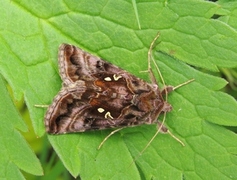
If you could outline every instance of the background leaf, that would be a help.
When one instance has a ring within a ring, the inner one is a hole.
[[[0,89],[1,93],[0,100],[0,118],[2,122],[0,128],[0,142],[1,146],[0,151],[1,156],[0,157],[0,167],[1,165],[0,172],[0,178],[17,179],[24,179],[24,178],[19,169],[23,170],[29,173],[36,175],[44,175],[39,161],[33,152],[29,147],[24,139],[17,129],[22,131],[26,131],[28,129],[24,123],[17,112],[10,98],[6,88],[3,80],[0,75]]]
[[[162,0],[156,1],[130,1],[126,0],[108,1],[77,1],[73,0],[65,1],[34,1],[18,0],[10,1],[4,0],[0,8],[1,21],[0,60],[0,72],[13,89],[14,97],[18,100],[23,96],[28,107],[36,136],[42,137],[45,132],[43,117],[46,110],[34,107],[35,104],[50,104],[61,87],[61,82],[58,71],[57,58],[58,46],[64,42],[73,44],[118,66],[144,79],[149,80],[147,74],[139,72],[147,69],[147,52],[151,42],[159,31],[161,35],[153,52],[154,57],[167,84],[176,85],[193,78],[195,82],[185,86],[170,94],[168,100],[173,105],[173,111],[167,114],[166,123],[170,131],[185,143],[185,147],[183,147],[169,135],[163,134],[158,135],[147,150],[138,158],[139,153],[146,145],[156,131],[156,125],[127,128],[109,138],[98,152],[97,147],[112,130],[89,132],[56,136],[48,136],[50,142],[65,166],[74,177],[79,175],[83,179],[150,179],[233,179],[237,178],[236,153],[236,135],[223,126],[237,126],[237,103],[233,98],[220,91],[227,83],[222,79],[196,70],[202,68],[214,72],[218,72],[219,68],[237,67],[237,36],[235,24],[235,2],[220,1],[216,3],[194,0],[183,0],[176,2]],[[21,169],[34,174],[42,174],[40,166],[35,165],[35,170],[24,168],[24,160],[19,159]],[[20,123],[19,115],[13,122],[10,117],[3,113],[4,125],[12,129],[8,122]],[[4,127],[1,132],[10,137],[10,133]],[[33,163],[35,157],[29,156]],[[15,161],[18,157],[13,156]],[[131,163],[136,158],[135,162]]]

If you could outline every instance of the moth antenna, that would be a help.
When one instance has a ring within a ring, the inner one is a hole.
[[[151,43],[149,48],[148,55],[148,70],[152,69],[151,68],[151,64],[152,50],[154,46],[154,44],[159,37],[160,36],[160,32],[158,32],[156,36]]]
[[[159,37],[160,36],[160,32],[158,32],[156,36],[151,43],[149,48],[148,55],[148,69],[151,79],[153,83],[157,84],[156,80],[151,68],[151,61],[152,61],[161,79],[162,84],[165,86],[166,84],[162,75],[159,68],[154,59],[152,55],[152,50],[156,41]],[[168,94],[168,93],[166,89],[164,90],[165,92],[165,98],[167,102]]]
[[[120,128],[119,128],[113,131],[108,135],[104,138],[104,139],[100,144],[97,149],[99,150],[105,142],[107,139],[108,141],[108,138],[117,132],[123,129],[124,128],[126,127],[122,127]]]
[[[161,124],[160,125],[157,131],[156,132],[147,144],[144,148],[140,153],[139,156],[141,156],[145,150],[149,147],[151,143],[155,138],[161,130],[164,124],[166,117],[166,112],[164,112],[164,117]]]
[[[151,143],[155,138],[161,130],[164,124],[166,115],[166,111],[164,114],[164,116],[163,120],[155,134],[153,136],[147,144],[143,149],[141,152],[140,150],[140,152],[133,160],[130,164],[130,167],[132,163],[133,164],[143,153],[150,145]],[[172,134],[172,138],[174,136],[176,140],[177,139],[179,138],[176,137]]]
[[[148,55],[148,71],[150,75],[152,83],[156,83],[157,84],[156,80],[151,68],[151,61],[152,61],[161,79],[162,83],[164,86],[166,85],[163,77],[160,71],[158,66],[155,61],[152,55],[152,50],[157,39],[158,39],[160,35],[159,31],[158,33],[151,43],[149,48]],[[149,147],[151,143],[155,138],[161,130],[164,125],[164,124],[166,117],[166,112],[164,112],[164,116],[163,120],[155,134],[153,136],[144,148],[140,153],[134,160],[133,162],[140,156],[142,155],[145,150]],[[175,136],[168,130],[167,133],[171,135],[171,137],[172,137],[176,140],[181,144],[184,146],[185,146],[183,142]],[[193,81],[195,79],[192,79],[179,85],[173,88],[173,90],[174,90]],[[168,97],[168,92],[167,88],[164,88],[165,96],[166,102]]]
[[[150,145],[152,142],[156,137],[161,130],[164,124],[166,115],[166,111],[164,114],[164,116],[163,120],[155,134],[153,136],[147,144],[143,149],[133,160],[130,164],[129,166],[131,166],[144,152]],[[183,146],[185,146],[185,144],[178,138],[168,130],[167,133],[173,138],[177,141]]]
[[[34,105],[35,107],[44,108],[48,108],[50,106],[48,105]]]
[[[152,60],[159,75],[161,79],[163,85],[166,86],[165,82],[161,73],[158,66],[155,61],[153,57],[152,56]],[[166,88],[164,89],[165,93],[165,99],[167,102],[168,96],[168,92]]]

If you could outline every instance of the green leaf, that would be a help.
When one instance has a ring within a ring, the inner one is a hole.
[[[10,98],[2,78],[0,75],[0,95],[1,93],[0,100],[0,117],[1,121],[0,132],[0,142],[1,146],[0,151],[1,156],[0,157],[0,177],[4,179],[25,179],[21,173],[20,169],[29,173],[36,175],[44,175],[39,161],[24,139],[20,133],[17,129],[22,131],[26,131],[27,127],[19,116]]]
[[[73,44],[116,65],[141,78],[148,80],[148,74],[139,72],[147,69],[147,53],[151,42],[159,31],[160,37],[153,52],[154,57],[167,84],[178,85],[194,77],[195,81],[172,92],[168,97],[168,102],[173,105],[173,110],[166,117],[166,124],[170,131],[184,143],[185,148],[168,134],[159,134],[143,154],[139,157],[139,152],[143,149],[157,130],[156,125],[144,126],[123,129],[109,138],[99,151],[97,148],[102,141],[112,130],[89,132],[56,136],[48,136],[53,147],[69,172],[75,177],[79,175],[83,179],[227,179],[237,179],[236,153],[237,153],[236,135],[223,126],[237,126],[237,103],[232,97],[220,91],[226,84],[223,79],[198,71],[194,67],[215,71],[223,67],[228,68],[237,66],[237,36],[235,24],[227,21],[228,17],[235,17],[234,9],[229,6],[225,1],[220,1],[221,6],[214,3],[196,0],[166,1],[128,1],[124,0],[110,1],[73,0],[63,1],[34,1],[20,0],[8,1],[4,0],[0,7],[1,22],[0,59],[0,71],[12,88],[16,99],[20,99],[23,95],[30,112],[35,133],[40,137],[45,133],[43,118],[46,110],[34,107],[37,104],[50,104],[53,98],[61,88],[61,82],[58,70],[57,59],[58,46],[64,42]],[[15,141],[9,141],[9,148],[16,144],[26,146],[21,137],[15,129],[15,126],[23,128],[19,115],[10,116],[3,113],[4,124],[1,129],[1,133]],[[41,170],[37,164],[26,169],[23,157],[30,161],[35,162],[34,156],[24,150],[25,155],[18,156],[10,150],[0,163],[3,168],[10,156],[12,161],[25,171],[35,174],[41,174]],[[214,15],[221,15],[220,19],[212,19]],[[16,142],[15,136],[22,140]],[[15,112],[12,107],[9,113]],[[4,99],[8,96],[4,92]],[[7,123],[14,122],[14,126]],[[15,165],[8,165],[11,169]],[[236,3],[231,3],[236,8]],[[33,173],[32,167],[36,168]]]

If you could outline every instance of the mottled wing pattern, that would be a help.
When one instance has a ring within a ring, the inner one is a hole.
[[[52,104],[48,109],[45,118],[46,132],[53,134],[57,134],[73,132],[81,132],[91,130],[111,128],[127,126],[133,126],[141,124],[149,124],[154,123],[161,112],[171,110],[171,106],[164,101],[157,85],[150,84],[121,69],[114,65],[88,53],[72,45],[62,44],[59,49],[59,63],[60,75],[63,82],[63,86],[61,90],[56,96]]]

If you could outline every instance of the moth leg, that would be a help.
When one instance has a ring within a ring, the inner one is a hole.
[[[185,144],[177,137],[168,130],[167,133],[173,138],[177,141],[183,146],[185,146]]]
[[[171,92],[175,89],[174,88],[173,86],[165,86],[161,91],[162,96],[163,95],[167,95],[166,94]]]
[[[158,120],[158,128],[156,132],[147,144],[144,149],[140,152],[139,156],[141,156],[145,150],[149,147],[152,142],[158,134],[159,132],[163,133],[167,133],[177,141],[183,146],[185,146],[185,144],[179,139],[174,135],[166,128],[164,124],[166,116],[166,112],[164,112],[164,117],[162,121],[163,122],[159,122]]]
[[[173,138],[177,141],[183,146],[185,146],[185,144],[177,137],[169,131],[167,127],[163,124],[163,122],[158,121],[158,125],[157,126],[159,127],[157,131],[158,131],[165,134],[167,133]]]
[[[156,132],[147,144],[140,153],[139,156],[141,156],[145,150],[149,147],[152,142],[158,134],[158,133],[163,131],[163,132],[167,131],[165,132],[168,132],[168,130],[164,125],[165,120],[166,116],[166,112],[164,112],[164,117],[162,122],[159,122],[158,120],[158,130]],[[162,129],[163,127],[163,130]]]
[[[158,128],[159,132],[164,133],[164,134],[168,132],[168,128],[163,124],[163,122],[158,121],[157,124],[157,130]]]
[[[191,79],[189,80],[184,82],[174,87],[172,86],[165,86],[163,90],[161,92],[162,95],[166,95],[166,93],[169,93],[177,89],[190,83],[194,81],[196,79]]]
[[[48,108],[50,106],[48,105],[34,105],[35,107],[44,108]]]
[[[196,79],[191,79],[189,80],[184,82],[174,87],[173,86],[173,90],[177,89],[190,83],[194,81]]]
[[[108,138],[117,132],[123,129],[124,128],[126,127],[122,127],[120,128],[119,128],[113,131],[108,135],[104,138],[104,139],[100,144],[97,149],[99,150],[105,142],[107,139],[108,141]]]

